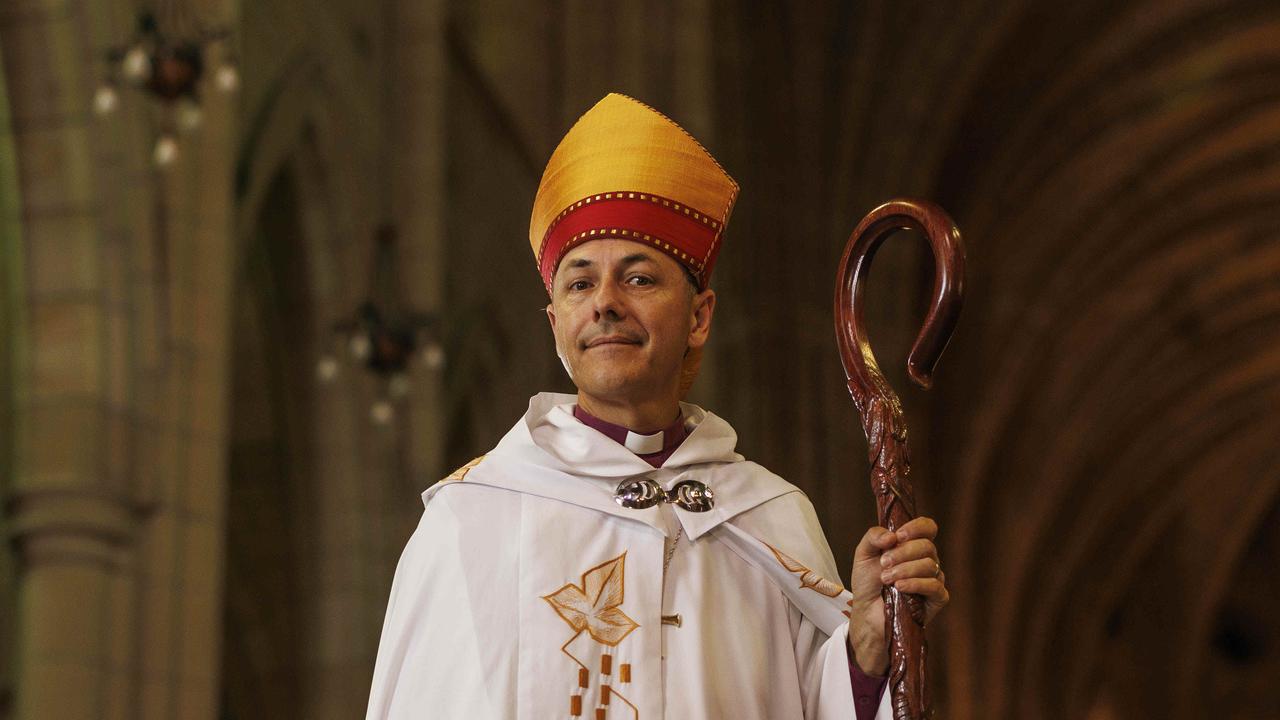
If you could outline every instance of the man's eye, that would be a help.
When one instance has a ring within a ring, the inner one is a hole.
[[[637,275],[628,278],[628,282],[634,285],[649,285],[653,284],[653,280],[649,277]]]
[[[587,289],[589,285],[588,281],[580,279],[571,282],[568,287],[571,290],[575,291],[579,291]]]

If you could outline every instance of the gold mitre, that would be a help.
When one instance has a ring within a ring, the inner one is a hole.
[[[738,193],[738,186],[706,149],[675,122],[648,106],[625,95],[610,93],[588,110],[567,133],[550,158],[535,197],[530,226],[530,243],[549,294],[554,273],[562,257],[577,244],[596,239],[625,239],[649,244],[672,256],[692,273],[701,288],[706,287],[719,251],[721,237]]]

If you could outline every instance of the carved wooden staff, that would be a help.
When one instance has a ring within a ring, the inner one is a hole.
[[[906,427],[899,398],[886,381],[875,361],[863,320],[863,293],[868,270],[876,250],[889,235],[901,229],[915,229],[925,234],[932,248],[936,265],[932,304],[907,360],[908,375],[914,383],[928,390],[933,370],[952,333],[961,308],[964,250],[958,228],[941,208],[924,200],[892,200],[871,211],[852,232],[839,265],[835,302],[837,340],[851,396],[860,414],[869,447],[872,487],[876,497],[880,524],[893,532],[916,516],[913,487],[908,478],[910,468]],[[932,716],[926,680],[925,609],[922,597],[901,593],[891,585],[883,589],[890,662],[889,683],[895,720],[923,720]]]

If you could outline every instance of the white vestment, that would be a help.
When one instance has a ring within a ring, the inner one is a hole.
[[[847,591],[840,587],[836,566],[811,504],[800,490],[734,452],[737,436],[726,421],[691,404],[681,405],[690,434],[661,467],[657,469],[572,415],[574,396],[545,393],[532,398],[529,411],[489,454],[422,493],[426,509],[397,566],[380,643],[367,717],[371,719],[605,718],[614,719],[854,720],[855,708],[847,656]],[[652,478],[666,490],[686,478],[702,481],[715,493],[714,509],[697,514],[666,503],[642,510],[624,508],[613,500],[619,482],[638,477]],[[891,720],[888,690],[884,692],[875,720]]]

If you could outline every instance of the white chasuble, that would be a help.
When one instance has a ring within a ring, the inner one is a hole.
[[[681,405],[691,433],[661,468],[654,468],[617,443],[572,417],[573,396],[542,393],[532,399],[529,411],[492,451],[424,492],[424,514],[397,566],[376,663],[367,718],[566,719],[614,720],[789,719],[854,720],[855,712],[847,655],[847,591],[840,586],[835,564],[809,500],[796,488],[734,452],[737,436],[725,421],[690,404]],[[619,483],[637,478],[650,478],[666,490],[687,479],[702,482],[714,492],[714,508],[693,513],[671,503],[629,510],[613,500]],[[886,690],[876,719],[891,719]]]

